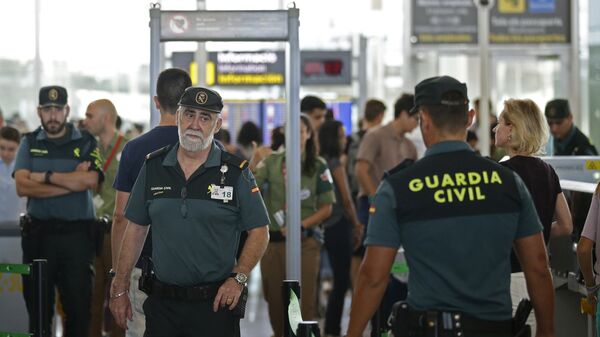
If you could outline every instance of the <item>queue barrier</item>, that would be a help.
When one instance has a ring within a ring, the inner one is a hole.
[[[284,301],[284,337],[320,337],[320,332],[318,322],[312,321],[303,321],[301,313],[300,302],[300,285],[298,280],[284,280],[282,286],[282,293]],[[377,324],[372,329],[372,336],[383,337],[387,337],[390,331],[385,324],[381,324],[381,317],[379,310],[374,314],[378,319],[376,320]],[[409,270],[407,263],[403,260],[394,262],[391,271],[392,274],[407,274]]]
[[[284,337],[321,337],[318,322],[312,321],[303,321],[301,313],[300,298],[300,283],[296,280],[283,280],[282,291],[284,302]]]
[[[33,285],[34,311],[30,313],[33,317],[29,322],[33,322],[32,333],[22,333],[4,332],[0,331],[0,337],[46,337],[50,336],[50,331],[45,330],[45,323],[48,317],[48,300],[47,283],[48,279],[47,274],[47,260],[43,259],[36,259],[31,265],[27,264],[0,264],[0,272],[5,273],[14,273],[24,275],[30,275],[32,279]]]

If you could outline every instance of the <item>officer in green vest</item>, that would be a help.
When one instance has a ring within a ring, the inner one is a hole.
[[[23,137],[16,161],[14,173],[18,195],[28,197],[27,216],[22,219],[23,235],[22,242],[24,263],[30,263],[35,259],[48,259],[48,276],[47,289],[50,299],[48,303],[49,316],[44,329],[49,332],[53,313],[55,288],[59,293],[66,316],[64,337],[89,336],[90,306],[93,278],[93,261],[95,249],[95,213],[91,194],[103,179],[101,155],[94,137],[86,131],[79,130],[66,121],[69,111],[66,88],[58,86],[48,86],[40,89],[38,112],[42,126]],[[29,276],[23,276],[23,290],[30,318],[33,310],[33,296]]]
[[[149,154],[130,195],[125,215],[129,222],[124,237],[111,290],[110,308],[118,324],[125,328],[131,316],[131,306],[128,295],[130,274],[142,247],[149,225],[152,225],[152,240],[153,277],[143,276],[141,286],[149,296],[144,305],[147,337],[178,335],[216,337],[239,337],[239,321],[245,307],[243,292],[250,272],[262,256],[268,243],[268,230],[269,218],[257,185],[246,161],[227,153],[215,143],[213,136],[221,128],[223,103],[219,93],[206,88],[190,87],[182,95],[177,112],[179,143],[172,147],[166,147]],[[248,237],[237,261],[236,252],[241,231],[247,231]]]
[[[514,335],[510,291],[510,254],[514,246],[524,271],[538,326],[537,336],[554,336],[554,311],[553,290],[542,233],[542,227],[527,188],[516,173],[476,154],[465,141],[468,128],[473,121],[474,111],[468,109],[467,86],[448,75],[426,79],[415,87],[415,109],[419,112],[421,132],[428,148],[424,158],[410,166],[388,176],[380,185],[370,210],[371,216],[365,243],[367,250],[357,281],[347,337],[359,337],[376,308],[385,290],[389,272],[399,247],[403,246],[410,271],[407,302],[395,307],[394,336],[421,336],[506,337]]]

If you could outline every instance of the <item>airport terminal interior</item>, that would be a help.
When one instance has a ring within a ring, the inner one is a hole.
[[[74,130],[84,129],[104,147],[101,120],[90,121],[93,102],[108,102],[114,111],[116,141],[108,137],[109,150],[102,148],[105,166],[97,169],[111,179],[83,192],[96,217],[107,216],[108,224],[113,222],[113,207],[106,208],[104,195],[119,198],[117,168],[122,171],[123,139],[130,142],[164,123],[156,97],[159,74],[172,67],[188,72],[192,87],[210,88],[223,98],[218,111],[223,122],[215,137],[222,148],[240,158],[240,169],[249,166],[257,177],[268,159],[285,151],[286,138],[300,143],[306,136],[300,115],[309,116],[314,131],[311,138],[320,156],[326,157],[327,143],[317,138],[328,136],[319,129],[325,125],[340,134],[336,162],[326,158],[329,168],[316,177],[336,189],[330,219],[322,219],[296,242],[279,233],[288,221],[290,230],[299,229],[311,191],[300,189],[300,174],[291,177],[286,173],[285,163],[281,171],[281,196],[298,202],[294,206],[281,202],[283,208],[272,212],[268,209],[279,201],[267,201],[265,194],[274,186],[252,186],[265,200],[271,223],[269,253],[274,242],[273,227],[287,247],[285,279],[300,279],[305,240],[307,236],[318,242],[314,315],[320,337],[346,336],[350,320],[354,287],[364,255],[357,253],[365,234],[356,229],[375,212],[375,191],[385,174],[408,158],[418,162],[426,156],[428,144],[422,128],[423,117],[410,111],[420,97],[414,86],[430,77],[451,76],[468,87],[467,110],[473,109],[474,119],[467,132],[468,147],[482,156],[501,164],[516,155],[501,144],[503,129],[517,126],[507,119],[513,100],[531,101],[530,108],[542,118],[539,148],[532,152],[555,172],[564,196],[570,231],[558,235],[544,232],[554,293],[554,337],[597,337],[600,326],[592,298],[598,294],[600,250],[586,233],[599,231],[583,227],[600,226],[600,212],[589,209],[600,198],[600,0],[157,0],[157,2],[115,0],[21,0],[4,3],[0,11],[0,336],[26,336],[31,324],[23,294],[23,275],[34,275],[35,268],[23,260],[23,218],[37,205],[26,196],[18,197],[15,172],[24,164],[14,157],[31,156],[26,163],[48,153],[19,153],[19,146],[37,144],[42,138],[29,137],[43,122],[44,106],[68,107],[65,119]],[[245,337],[281,337],[273,331],[266,290],[264,259],[248,275],[245,317],[240,322],[240,335]],[[105,302],[92,314],[97,322],[89,336],[123,337],[110,311],[110,301],[127,294],[110,292],[110,278],[102,278]],[[400,247],[389,274],[390,283],[384,296],[391,302],[406,300],[411,266]],[[390,336],[387,315],[391,310],[378,307],[386,315],[367,325],[362,336]],[[395,132],[380,154],[372,141],[368,150],[364,138],[387,127]],[[58,302],[47,336],[64,336],[66,313]],[[475,190],[435,195],[438,203],[483,197]],[[285,329],[302,319],[299,306],[285,311]],[[195,96],[195,105],[209,106],[213,91]],[[55,172],[43,170],[37,183],[48,184]],[[306,153],[288,149],[289,155],[304,163]],[[234,170],[221,165],[221,185]],[[582,253],[581,239],[587,241],[591,258]],[[331,162],[343,168],[343,178],[337,177]],[[342,222],[348,231],[334,232],[331,227]],[[68,204],[48,203],[43,207],[68,208]],[[183,189],[176,197],[184,199],[193,194]],[[549,223],[562,221],[553,211]],[[582,258],[592,278],[585,279],[587,269],[581,268]],[[463,176],[464,185],[472,184],[471,176]],[[380,175],[367,184],[362,181],[371,176]],[[447,184],[461,186],[458,177]],[[297,336],[291,327],[285,337]],[[298,195],[286,194],[288,185]],[[335,309],[328,308],[337,294]],[[46,123],[38,132],[52,128]],[[571,148],[569,142],[582,141]],[[104,239],[110,239],[110,226]]]

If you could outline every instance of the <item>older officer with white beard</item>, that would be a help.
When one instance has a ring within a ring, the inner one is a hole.
[[[223,103],[219,93],[206,88],[190,87],[182,95],[177,112],[179,143],[172,147],[166,147],[149,154],[132,191],[125,213],[129,223],[126,230],[111,291],[111,309],[119,325],[126,327],[127,319],[131,319],[131,306],[128,296],[129,276],[142,247],[149,225],[153,225],[153,275],[145,278],[143,289],[149,296],[144,305],[146,320],[146,337],[173,335],[222,337],[239,336],[239,320],[243,313],[243,291],[250,272],[263,255],[267,245],[269,219],[261,195],[246,161],[236,157],[219,148],[213,139],[214,134],[219,131],[222,123],[221,114]],[[235,260],[240,231],[248,231],[248,237],[239,260]]]

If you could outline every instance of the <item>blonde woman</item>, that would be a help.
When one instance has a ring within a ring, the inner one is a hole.
[[[495,136],[495,145],[506,150],[510,159],[500,163],[515,171],[522,179],[530,192],[543,228],[544,239],[547,244],[551,237],[570,235],[573,227],[571,216],[565,197],[561,189],[558,177],[552,167],[535,156],[542,154],[549,135],[547,123],[543,114],[535,103],[528,99],[509,99],[504,102],[504,108],[500,115],[498,125],[494,128]],[[513,253],[512,259],[511,295],[514,310],[522,297],[528,297],[524,276],[519,263]],[[532,328],[532,335],[535,335],[535,321],[532,314],[528,322]]]

